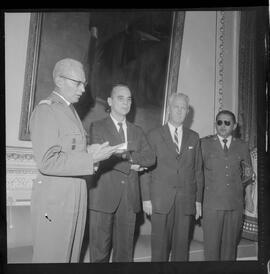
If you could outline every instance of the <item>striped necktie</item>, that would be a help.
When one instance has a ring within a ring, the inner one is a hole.
[[[119,128],[119,134],[122,142],[125,142],[125,136],[123,128],[123,124],[120,122],[118,122]]]
[[[227,139],[223,139],[224,146],[223,149],[226,154],[228,151],[227,141],[229,141]]]
[[[179,147],[178,132],[177,130],[179,129],[175,128],[174,137],[174,141],[176,145],[176,151],[179,155],[180,152]]]

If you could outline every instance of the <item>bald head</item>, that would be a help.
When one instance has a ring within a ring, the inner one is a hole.
[[[61,60],[56,63],[53,72],[53,78],[55,82],[56,77],[59,76],[63,75],[68,76],[72,75],[78,71],[84,70],[83,69],[83,65],[78,61],[70,58],[66,58]]]
[[[180,99],[184,100],[186,103],[187,107],[189,107],[189,98],[186,94],[182,93],[172,93],[169,97],[168,101],[170,106],[175,100]]]
[[[68,102],[72,103],[76,103],[85,91],[86,81],[84,69],[82,63],[76,60],[70,58],[66,58],[57,62],[54,68],[53,73],[53,79],[55,84],[54,91],[58,93],[64,97]]]

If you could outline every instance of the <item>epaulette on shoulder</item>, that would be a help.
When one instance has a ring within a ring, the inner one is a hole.
[[[42,100],[38,103],[41,104],[46,104],[51,105],[52,103],[52,101],[50,100]]]
[[[209,139],[214,137],[216,135],[209,135],[202,138],[203,139]]]

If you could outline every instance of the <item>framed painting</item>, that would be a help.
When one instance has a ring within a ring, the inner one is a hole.
[[[76,59],[84,64],[85,69],[89,84],[79,103],[75,107],[86,129],[93,120],[100,119],[105,115],[104,109],[111,84],[117,81],[125,82],[130,86],[134,99],[133,109],[130,119],[140,125],[146,131],[166,120],[166,113],[167,99],[169,94],[176,91],[178,78],[185,13],[184,11],[112,11],[94,11],[90,10],[86,12],[40,12],[31,14],[25,74],[19,138],[25,141],[30,140],[29,123],[32,111],[39,101],[46,98],[52,91],[54,87],[52,76],[53,67],[58,60],[68,57]]]

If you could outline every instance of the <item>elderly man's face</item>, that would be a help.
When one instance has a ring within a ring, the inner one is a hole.
[[[59,77],[63,79],[61,88],[61,92],[64,97],[71,103],[75,103],[79,101],[80,96],[85,92],[86,81],[85,74],[82,68],[80,67],[74,67],[72,70],[67,73],[60,74],[60,76]]]
[[[172,101],[170,105],[169,106],[169,121],[175,126],[180,126],[184,121],[188,112],[189,107],[188,106],[186,100],[182,97],[176,97],[176,99]]]

